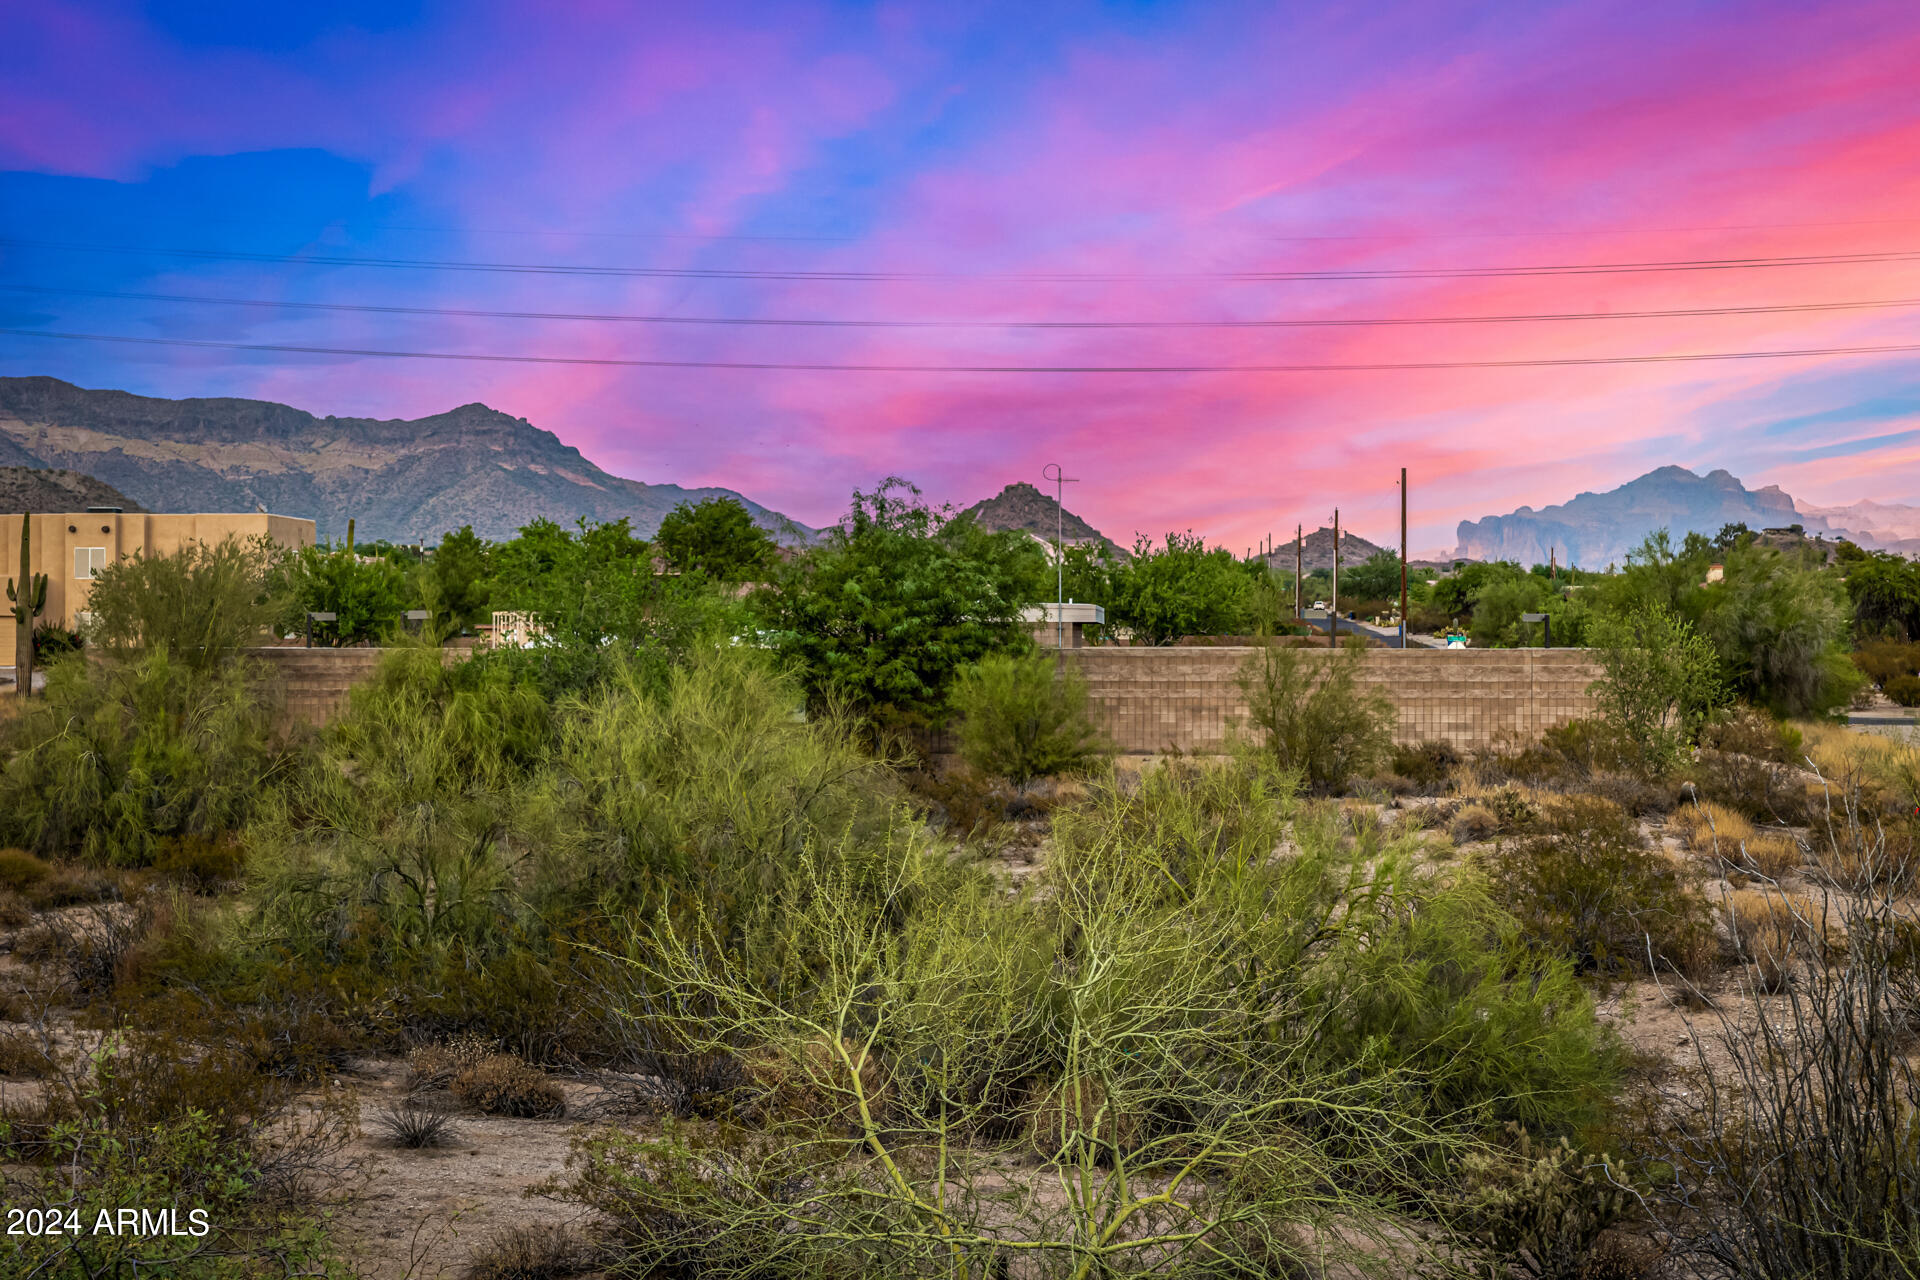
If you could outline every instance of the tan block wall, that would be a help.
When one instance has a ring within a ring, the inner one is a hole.
[[[244,540],[263,535],[286,547],[314,546],[314,521],[260,513],[201,514],[83,513],[36,513],[32,518],[32,572],[48,575],[48,601],[39,621],[72,627],[76,613],[84,612],[92,582],[75,577],[75,548],[103,548],[108,562],[139,552],[156,555],[171,554],[190,542],[217,544],[229,535]],[[19,576],[20,513],[0,514],[0,583]],[[15,628],[0,614],[0,666],[15,665]]]
[[[1385,694],[1398,712],[1396,742],[1438,740],[1467,751],[1532,742],[1549,727],[1596,712],[1587,688],[1600,674],[1599,666],[1584,649],[1459,651],[1367,649],[1361,654],[1361,682]],[[1245,703],[1236,679],[1243,664],[1260,652],[1253,648],[1140,648],[1092,647],[1068,652],[1087,678],[1094,717],[1125,754],[1217,752],[1226,744],[1230,727],[1245,718]],[[311,724],[324,724],[345,708],[350,688],[370,679],[386,650],[376,648],[310,649],[289,647],[253,651],[277,672],[289,718]],[[464,661],[473,649],[442,649],[444,661]],[[1324,662],[1336,656],[1321,650],[1305,650],[1307,661]]]
[[[387,650],[382,648],[337,648],[263,647],[251,651],[252,656],[267,663],[284,696],[284,711],[289,720],[312,725],[324,725],[345,709],[351,688],[370,681]],[[451,647],[440,650],[443,662],[462,662],[474,654],[471,648]]]
[[[1595,704],[1586,689],[1600,674],[1599,666],[1585,650],[1495,650],[1367,649],[1361,653],[1361,683],[1386,695],[1399,714],[1395,740],[1405,744],[1434,739],[1467,750],[1534,741],[1549,727],[1594,714]],[[1260,652],[1253,647],[1166,648],[1098,647],[1072,651],[1069,660],[1078,662],[1087,680],[1095,718],[1124,753],[1209,752],[1222,749],[1232,725],[1244,719],[1246,705],[1237,681],[1241,666]],[[1326,662],[1338,656],[1324,650],[1302,650],[1307,661]]]

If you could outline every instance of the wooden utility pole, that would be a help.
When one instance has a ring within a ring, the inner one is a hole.
[[[1303,524],[1297,524],[1296,529],[1295,622],[1299,624],[1303,619],[1302,576],[1303,554]]]
[[[1329,615],[1329,626],[1330,648],[1337,648],[1338,600],[1338,581],[1340,546],[1338,508],[1333,512],[1333,540],[1332,583]]]
[[[1401,499],[1401,581],[1400,604],[1400,648],[1407,648],[1408,624],[1408,582],[1407,485],[1407,470],[1403,466],[1400,477]]]

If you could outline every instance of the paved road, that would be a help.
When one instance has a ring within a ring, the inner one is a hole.
[[[1397,627],[1378,627],[1363,621],[1340,618],[1336,620],[1339,634],[1358,634],[1378,640],[1390,647],[1399,647],[1399,632]],[[1434,637],[1415,634],[1408,636],[1408,647],[1445,648],[1444,642]],[[1305,625],[1322,634],[1326,633],[1327,621],[1323,618],[1310,618],[1305,620]]]
[[[1916,729],[1915,709],[1881,704],[1864,710],[1850,712],[1847,721],[1849,728],[1859,731],[1873,733],[1920,742],[1920,729]]]

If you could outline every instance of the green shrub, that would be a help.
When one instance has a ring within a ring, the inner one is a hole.
[[[1711,645],[1687,622],[1662,605],[1656,604],[1625,615],[1605,616],[1595,621],[1597,656],[1606,674],[1592,686],[1605,720],[1622,738],[1635,768],[1649,776],[1661,776],[1676,768],[1713,711],[1727,700],[1717,656]]]
[[[15,893],[23,893],[45,879],[52,870],[45,862],[22,849],[0,849],[0,890]]]
[[[203,671],[175,659],[168,648],[156,648],[125,662],[60,664],[51,672],[45,696],[0,728],[0,840],[45,855],[77,857],[123,866],[148,866],[169,837],[219,838],[241,827],[286,764],[287,748],[278,742],[276,720],[250,665],[241,662]]]
[[[116,560],[95,575],[87,600],[89,636],[110,652],[124,655],[136,650],[165,650],[176,663],[201,674],[223,667],[241,648],[254,643],[283,607],[272,586],[278,551],[262,540],[245,542],[229,537],[216,545],[190,542],[174,553],[163,555],[138,554]]]
[[[1908,675],[1900,675],[1886,681],[1882,689],[1890,699],[1900,706],[1907,707],[1920,706],[1920,676]]]
[[[1635,823],[1618,805],[1596,796],[1569,796],[1549,803],[1534,833],[1502,842],[1486,860],[1493,897],[1517,918],[1528,937],[1545,950],[1571,958],[1582,972],[1647,971],[1650,962],[1693,976],[1703,974],[1716,955],[1709,907],[1675,864],[1648,848]]]
[[[958,732],[960,756],[971,766],[989,776],[1003,777],[1023,790],[1033,779],[1082,769],[1108,752],[1088,717],[1086,680],[1073,662],[1038,652],[1026,656],[996,655],[961,670],[952,701],[961,718]]]
[[[161,841],[153,864],[156,871],[188,887],[204,892],[210,892],[239,879],[244,871],[244,849],[234,841],[211,839],[201,835],[189,834],[169,837]]]
[[[1361,689],[1358,681],[1361,653],[1350,648],[1328,662],[1299,649],[1267,646],[1245,664],[1238,679],[1248,704],[1248,725],[1259,749],[1281,768],[1297,771],[1310,789],[1319,792],[1339,791],[1354,775],[1372,772],[1388,757],[1395,715],[1391,702],[1382,694]]]

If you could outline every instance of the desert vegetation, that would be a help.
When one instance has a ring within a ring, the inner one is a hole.
[[[51,658],[48,690],[0,719],[0,1136],[8,1202],[82,1223],[131,1205],[204,1212],[201,1234],[42,1232],[6,1241],[19,1275],[764,1277],[1740,1276],[1900,1276],[1918,1269],[1912,1024],[1920,996],[1920,754],[1813,714],[1838,690],[1902,661],[1893,636],[1836,676],[1826,634],[1765,640],[1798,598],[1759,560],[1712,615],[1662,587],[1684,576],[1655,556],[1581,608],[1603,660],[1599,717],[1479,754],[1396,740],[1391,710],[1335,662],[1262,647],[1242,673],[1248,714],[1218,757],[1117,762],[1059,659],[1031,651],[1018,612],[1050,587],[1032,541],[984,532],[884,485],[820,548],[778,554],[732,511],[688,511],[658,546],[621,527],[532,527],[510,545],[442,544],[428,585],[444,623],[390,645],[375,676],[324,729],[289,726],[246,653],[256,629],[281,621],[301,566],[231,544],[110,569],[86,649]],[[499,600],[535,615],[541,643],[450,662],[435,639]],[[1241,565],[1174,538],[1134,582],[1177,611],[1180,561],[1258,600]],[[335,548],[323,574],[430,572]]]

